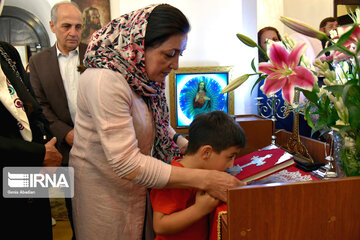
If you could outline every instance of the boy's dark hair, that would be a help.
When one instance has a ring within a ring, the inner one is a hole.
[[[188,33],[190,29],[190,25],[187,19],[183,13],[178,9],[168,4],[162,4],[155,7],[151,13],[148,19],[148,23],[145,36],[145,48],[159,46],[171,36],[177,34],[184,34]]]
[[[212,146],[212,147],[216,153],[220,153],[222,151],[234,146],[240,147],[240,148],[245,146],[246,140],[245,134],[243,130],[239,124],[231,117],[223,111],[212,111],[214,112],[205,113],[197,115],[193,121],[190,125],[189,130],[189,139],[188,146],[186,150],[186,154],[195,154],[201,146],[208,145]]]

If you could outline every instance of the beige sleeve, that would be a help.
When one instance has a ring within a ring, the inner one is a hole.
[[[100,71],[96,71],[90,76],[98,79],[95,81],[90,81],[84,93],[90,114],[92,115],[100,140],[108,162],[114,171],[119,177],[123,177],[139,168],[139,172],[133,182],[148,187],[154,187],[161,188],[166,185],[169,180],[171,170],[171,166],[159,160],[148,155],[142,154],[138,146],[138,137],[135,131],[131,109],[133,102],[133,93],[129,86],[120,74],[113,71],[104,69]]]

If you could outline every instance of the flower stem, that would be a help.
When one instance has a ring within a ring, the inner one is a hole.
[[[267,59],[268,61],[269,59],[269,58],[266,52],[258,45],[255,46],[264,54]]]

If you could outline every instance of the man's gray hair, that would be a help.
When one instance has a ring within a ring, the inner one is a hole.
[[[69,4],[75,6],[80,12],[81,14],[81,10],[79,6],[79,5],[72,1],[71,2],[69,1],[61,1],[63,2],[59,2],[54,5],[51,10],[51,21],[55,24],[57,20],[57,11],[60,5]]]

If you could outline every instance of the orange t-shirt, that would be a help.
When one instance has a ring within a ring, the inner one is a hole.
[[[152,189],[150,193],[150,197],[152,205],[153,211],[162,212],[160,213],[169,214],[183,210],[187,208],[195,203],[196,189]],[[197,240],[208,239],[208,220],[207,215],[201,219],[182,231],[175,234],[165,235],[157,235],[155,240],[185,240],[183,239],[192,240],[192,239]],[[182,167],[184,166],[181,163],[174,160],[171,163],[171,165]]]

